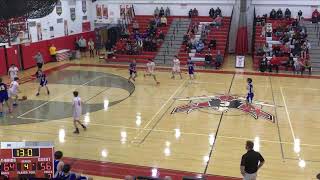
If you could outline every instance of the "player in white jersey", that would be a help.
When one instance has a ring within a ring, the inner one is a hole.
[[[14,81],[12,81],[9,88],[8,93],[9,98],[12,99],[13,103],[13,106],[17,106],[18,93],[20,93],[18,80],[20,79],[17,76],[16,78],[15,76]]]
[[[18,77],[18,75],[19,69],[13,64],[12,64],[9,69],[8,72],[9,78],[10,76],[11,81],[14,81],[14,78],[17,77]]]
[[[146,74],[145,72],[144,77],[147,76],[152,76],[156,83],[156,84],[160,84],[161,83],[157,81],[156,76],[154,70],[155,72],[155,64],[152,59],[148,59],[149,63],[148,61],[147,65]]]
[[[171,78],[173,79],[175,78],[175,74],[179,74],[181,79],[182,79],[182,76],[180,66],[180,61],[176,55],[175,58],[173,60],[172,76]]]
[[[74,132],[75,134],[79,134],[79,130],[77,124],[77,123],[81,125],[84,130],[86,130],[86,126],[80,122],[80,118],[82,114],[82,105],[81,98],[77,95],[80,94],[76,91],[73,92],[74,97],[72,107],[73,105],[73,115],[75,131]]]

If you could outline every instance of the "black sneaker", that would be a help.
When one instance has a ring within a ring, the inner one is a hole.
[[[79,134],[79,129],[77,127],[76,130],[72,133],[76,134]]]
[[[36,96],[39,96],[41,94],[37,93]]]
[[[48,91],[47,90],[47,94],[50,95],[50,92]]]
[[[82,124],[83,125],[81,125],[84,130],[88,129],[87,128],[86,126]]]

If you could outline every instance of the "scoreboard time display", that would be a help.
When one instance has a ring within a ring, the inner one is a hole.
[[[54,167],[53,165],[54,161],[53,156],[54,152],[53,143],[49,142],[1,142],[0,151],[1,175],[7,177],[8,179],[35,178],[41,178],[52,179],[54,172]]]

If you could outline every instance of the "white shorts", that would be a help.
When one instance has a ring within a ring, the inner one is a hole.
[[[173,72],[180,73],[180,67],[174,67],[172,68]]]
[[[11,98],[9,97],[13,97],[17,96],[18,93],[13,91],[14,90],[10,89],[8,91],[8,97]]]
[[[10,76],[11,81],[14,81],[14,78],[18,76]]]
[[[73,119],[76,120],[80,120],[81,115],[81,111],[73,111]]]

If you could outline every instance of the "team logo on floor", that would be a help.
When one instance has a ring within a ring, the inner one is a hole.
[[[183,112],[189,113],[195,110],[206,109],[212,109],[216,111],[223,112],[227,112],[231,109],[236,109],[244,112],[247,113],[256,119],[261,118],[265,119],[272,122],[275,122],[275,117],[271,113],[263,111],[262,108],[264,106],[274,107],[275,106],[264,102],[256,101],[255,101],[251,104],[247,104],[245,99],[246,98],[232,95],[218,95],[216,96],[201,96],[182,98],[176,98],[176,100],[183,101],[189,101],[189,103],[185,105],[179,106],[173,109],[174,110],[170,113],[172,114],[176,113]]]

